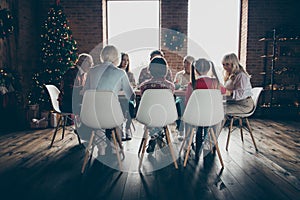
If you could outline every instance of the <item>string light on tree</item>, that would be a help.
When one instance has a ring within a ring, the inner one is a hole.
[[[7,9],[0,9],[0,38],[4,39],[5,38],[9,36],[9,35],[13,33],[14,28],[13,23],[13,18],[10,11]]]
[[[68,24],[68,21],[64,13],[59,1],[57,0],[55,5],[54,5],[49,9],[47,17],[44,22],[41,28],[41,41],[40,64],[40,70],[33,74],[33,85],[31,93],[29,96],[29,104],[40,104],[40,108],[49,109],[51,104],[50,104],[48,95],[43,89],[43,84],[55,84],[59,89],[62,75],[64,74],[67,69],[75,64],[77,57],[77,44],[72,36],[72,32]]]

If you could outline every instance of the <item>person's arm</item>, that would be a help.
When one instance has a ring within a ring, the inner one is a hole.
[[[168,68],[167,73],[166,79],[171,82],[173,82],[172,72],[171,72],[170,68]]]
[[[132,72],[127,73],[129,74],[129,80],[132,86],[132,87],[136,87],[136,82],[134,76]]]
[[[218,89],[220,89],[222,95],[226,95],[229,94],[229,90],[228,92],[225,87],[221,84],[218,82]]]
[[[128,77],[125,71],[121,71],[123,74],[121,78],[121,90],[123,90],[127,99],[130,100],[134,100],[135,98],[135,94],[131,85]]]
[[[90,83],[90,72],[88,72],[86,76],[86,79],[82,89],[80,92],[81,95],[83,95],[85,91],[91,88]]]
[[[171,83],[170,88],[173,94],[174,94],[175,88],[175,84],[171,82],[169,83]]]
[[[235,78],[233,82],[234,86],[234,89],[232,91],[232,95],[233,99],[237,100],[244,99],[245,97],[245,91],[250,83],[249,84],[250,80],[249,77],[244,73],[239,73]]]
[[[175,84],[179,82],[179,75],[178,71],[175,75],[174,82]]]
[[[176,73],[174,81],[175,87],[175,89],[179,89],[181,86],[180,74],[178,73]]]
[[[185,98],[185,105],[187,105],[187,103],[193,91],[193,89],[191,83],[189,83],[187,87]]]
[[[138,80],[138,84],[141,85],[145,80],[145,73],[147,72],[147,68],[143,68],[140,73],[139,76]]]

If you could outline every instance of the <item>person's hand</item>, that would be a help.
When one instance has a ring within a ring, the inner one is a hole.
[[[227,89],[225,94],[223,95],[228,96],[232,96],[232,91]]]

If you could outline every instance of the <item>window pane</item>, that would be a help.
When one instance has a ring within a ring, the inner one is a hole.
[[[137,82],[139,73],[142,67],[148,65],[149,61],[149,55],[152,50],[159,48],[159,1],[108,1],[108,43],[116,46],[121,52],[125,52],[129,54],[130,60],[130,69],[134,74]]]
[[[203,0],[189,0],[189,27],[188,34],[188,38],[194,42],[189,42],[189,46],[188,53],[192,55],[196,58],[203,57],[204,53],[199,51],[199,48],[193,48],[196,46],[195,43],[203,49],[206,53],[208,58],[212,60],[221,72],[222,68],[221,62],[222,58],[225,54],[233,52],[237,54],[238,52],[238,40],[239,26],[240,0],[209,0],[211,1]]]

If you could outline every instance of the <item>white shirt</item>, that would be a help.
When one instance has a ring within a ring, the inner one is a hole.
[[[176,89],[183,88],[181,89],[185,89],[190,81],[190,74],[188,74],[184,71],[186,70],[181,70],[183,71],[180,71],[176,73],[174,81]]]
[[[235,100],[241,100],[245,99],[250,96],[252,96],[252,91],[251,93],[252,85],[251,87],[250,77],[246,74],[243,72],[239,72],[241,73],[237,74],[234,80],[230,79],[225,82],[225,88],[233,91],[232,99]]]

